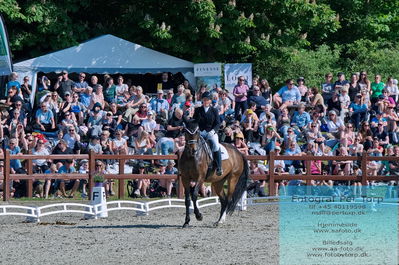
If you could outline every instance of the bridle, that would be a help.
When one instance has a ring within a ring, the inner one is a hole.
[[[198,146],[200,137],[197,138],[199,139],[192,139],[187,141],[187,143],[186,147],[190,152],[192,156],[196,156],[199,149]],[[198,133],[199,128],[198,125],[195,129],[191,130],[189,128],[185,127],[184,128],[186,132],[192,136]],[[196,146],[193,148],[187,147],[191,144]]]

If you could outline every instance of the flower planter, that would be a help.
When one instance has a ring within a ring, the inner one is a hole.
[[[101,182],[95,182],[94,185],[96,187],[103,187],[103,183]]]

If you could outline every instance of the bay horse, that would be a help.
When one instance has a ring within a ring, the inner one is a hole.
[[[186,143],[184,150],[179,159],[178,168],[184,188],[185,198],[186,216],[183,228],[188,227],[190,220],[190,195],[193,202],[195,218],[201,222],[203,218],[197,206],[197,200],[199,188],[204,182],[210,182],[212,185],[212,189],[217,195],[220,201],[221,207],[219,219],[213,224],[216,226],[224,222],[227,214],[232,214],[237,204],[247,187],[247,182],[249,174],[249,169],[247,160],[233,145],[227,144],[222,144],[228,152],[229,158],[222,161],[223,175],[217,176],[214,168],[210,172],[207,167],[213,162],[207,151],[208,146],[206,140],[200,136],[199,128],[197,123],[191,121],[186,123],[184,128]],[[224,185],[227,180],[227,195],[225,191]],[[194,182],[196,183],[194,187],[190,184]]]

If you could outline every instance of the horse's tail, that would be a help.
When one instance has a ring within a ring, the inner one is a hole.
[[[246,158],[240,153],[243,160],[243,170],[239,178],[232,196],[232,199],[227,202],[226,211],[226,213],[231,215],[234,211],[238,202],[241,198],[244,192],[246,191],[247,187],[247,183],[249,175],[249,171],[248,162]]]

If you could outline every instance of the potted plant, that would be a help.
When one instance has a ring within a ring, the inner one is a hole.
[[[99,173],[96,173],[93,178],[93,180],[96,188],[97,187],[103,187],[104,179],[104,175]]]

